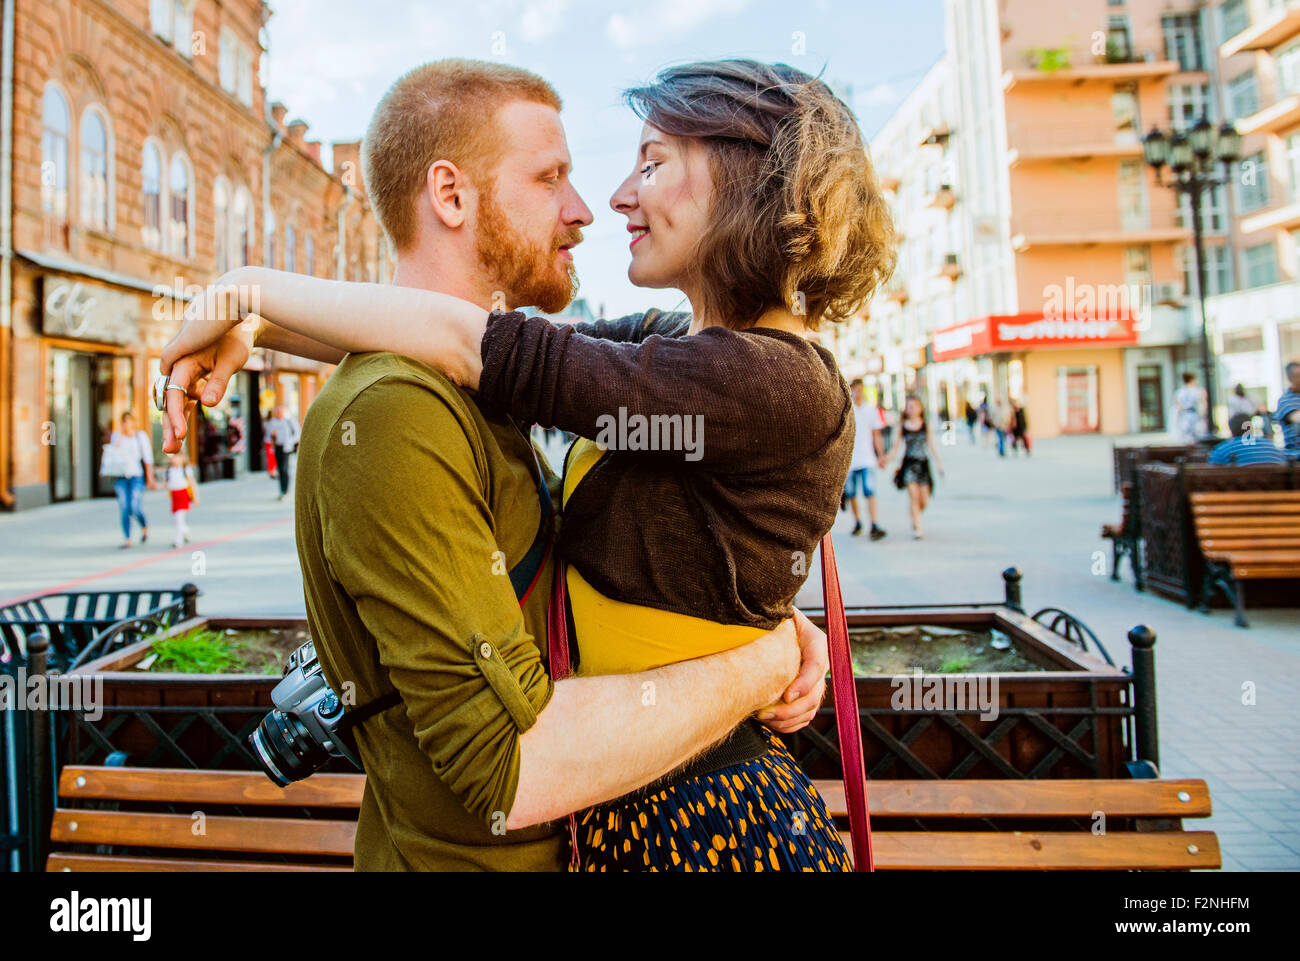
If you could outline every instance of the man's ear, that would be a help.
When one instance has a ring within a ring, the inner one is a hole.
[[[472,191],[467,178],[454,163],[444,160],[438,160],[429,167],[426,177],[426,199],[433,213],[447,228],[455,229],[465,225]]]

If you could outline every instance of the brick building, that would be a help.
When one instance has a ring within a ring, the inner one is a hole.
[[[161,447],[161,420],[147,400],[161,349],[178,325],[186,294],[235,266],[252,263],[347,279],[387,279],[390,268],[358,174],[359,143],[334,144],[334,174],[322,166],[321,143],[306,141],[307,125],[267,102],[259,79],[269,7],[260,0],[50,0],[36,4],[9,1],[13,30],[3,38],[0,98],[8,108],[0,125],[0,430],[0,505],[20,508],[110,492],[98,475],[99,448],[122,414],[131,409]],[[329,371],[325,366],[276,354],[254,357],[236,380],[225,403],[193,425],[191,453],[208,477],[261,468],[261,414],[280,401],[300,418]]]

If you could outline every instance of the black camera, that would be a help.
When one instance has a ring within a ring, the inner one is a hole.
[[[248,739],[266,774],[281,787],[306,778],[320,769],[333,757],[345,757],[360,769],[361,765],[354,748],[349,742],[349,725],[345,720],[344,704],[326,683],[313,641],[308,641],[291,654],[283,678],[272,691],[274,710],[266,716]]]

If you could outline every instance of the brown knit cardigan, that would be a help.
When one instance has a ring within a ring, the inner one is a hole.
[[[770,629],[791,614],[794,596],[806,578],[818,543],[834,522],[853,450],[854,420],[849,392],[830,352],[793,333],[763,328],[738,331],[716,326],[686,336],[689,315],[654,312],[616,320],[566,326],[516,312],[491,314],[482,344],[483,369],[477,398],[484,409],[598,440],[616,424],[636,425],[635,415],[688,417],[702,428],[697,460],[688,450],[619,450],[617,445],[638,440],[630,431],[591,469],[565,505],[556,549],[595,589],[614,599],[717,621]]]

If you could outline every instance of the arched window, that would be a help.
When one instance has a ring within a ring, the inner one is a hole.
[[[191,250],[190,235],[190,202],[191,180],[189,163],[185,155],[179,152],[173,156],[169,170],[169,189],[168,250],[173,256],[183,259],[189,259]]]
[[[109,134],[105,120],[98,109],[91,107],[83,115],[80,128],[80,165],[79,196],[82,222],[87,226],[104,231],[110,229],[110,191],[111,175]]]
[[[68,190],[68,147],[70,127],[70,116],[66,100],[54,86],[47,86],[44,93],[43,106],[41,185],[42,209],[58,224],[66,223],[67,218]]]
[[[172,44],[178,53],[187,58],[192,57],[192,33],[194,0],[173,0]]]
[[[246,188],[240,187],[235,194],[233,216],[234,246],[234,266],[246,266],[251,262],[252,246],[254,236],[253,207],[251,195]]]
[[[143,240],[146,247],[153,250],[162,250],[162,169],[161,152],[155,143],[146,141],[143,151],[142,164]]]
[[[296,236],[294,228],[292,224],[286,224],[285,233],[285,257],[284,270],[291,272],[297,272],[296,255]]]
[[[312,235],[307,234],[304,241],[305,273],[314,276],[314,239]]]
[[[216,269],[218,273],[225,273],[229,268],[231,242],[229,220],[230,199],[228,186],[224,178],[218,177],[214,187],[214,242]]]

